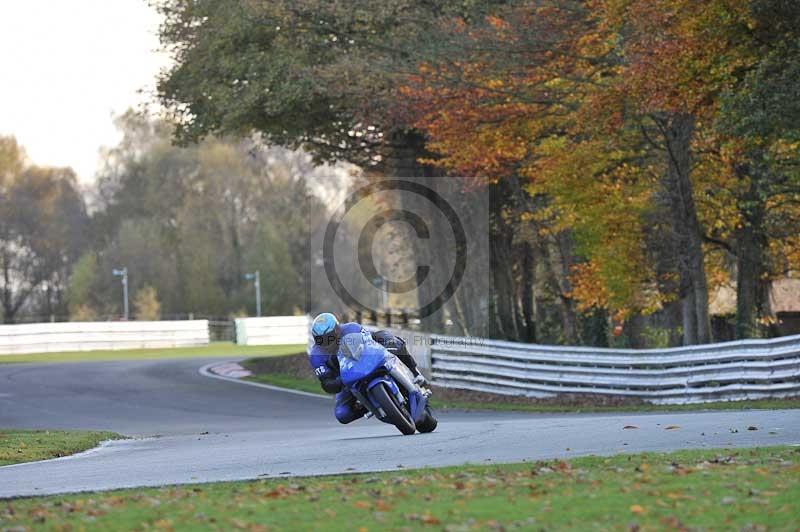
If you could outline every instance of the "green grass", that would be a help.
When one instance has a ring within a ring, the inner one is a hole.
[[[0,355],[0,364],[7,363],[27,363],[40,362],[49,363],[95,361],[138,360],[188,358],[240,356],[274,356],[294,354],[305,350],[307,346],[303,345],[269,346],[240,346],[227,342],[213,342],[209,346],[185,348],[158,349],[118,350],[80,352],[48,353],[12,355]]]
[[[94,447],[103,441],[122,438],[118,434],[107,432],[73,431],[40,431],[11,429],[11,430],[0,429],[0,466],[50,459],[66,456],[85,451]]]
[[[497,466],[475,466],[383,474],[228,483],[6,501],[0,510],[0,529],[16,527],[61,529],[156,530],[395,530],[399,529],[462,530],[658,530],[671,529],[740,530],[796,530],[800,495],[800,456],[798,448],[778,447],[748,450],[688,451],[671,454],[624,455],[611,458],[591,457],[571,460]]]
[[[318,380],[314,379],[310,379],[283,374],[262,374],[249,377],[245,380],[296,390],[323,395],[325,395],[321,388]]]
[[[753,400],[718,402],[684,405],[660,405],[646,404],[607,406],[542,404],[484,403],[457,401],[437,401],[434,395],[435,406],[440,409],[505,411],[545,413],[607,413],[633,411],[638,412],[669,412],[715,410],[738,410],[759,409],[770,410],[793,409],[800,409],[800,399],[781,399]]]

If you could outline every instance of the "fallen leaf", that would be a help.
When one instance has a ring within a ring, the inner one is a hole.
[[[643,506],[639,505],[632,505],[630,508],[631,513],[638,514],[636,515],[641,515],[646,513],[646,509]]]
[[[386,512],[391,511],[393,507],[389,504],[383,500],[379,499],[375,504],[375,508],[379,511],[382,512]]]
[[[440,525],[441,521],[435,517],[431,515],[427,514],[428,515],[424,515],[421,519],[422,522],[428,525]]]
[[[173,528],[173,524],[171,520],[167,519],[163,519],[156,521],[153,525],[155,529],[162,530],[172,530]]]
[[[668,528],[676,529],[679,530],[683,530],[687,528],[685,526],[677,517],[671,516],[669,517],[664,517],[660,519],[661,524]]]

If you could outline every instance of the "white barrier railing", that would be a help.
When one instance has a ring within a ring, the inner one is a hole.
[[[284,316],[280,317],[244,318],[235,320],[236,336],[236,344],[241,345],[296,345],[309,343],[310,320],[308,316]]]
[[[660,404],[681,404],[763,398],[777,398],[800,395],[800,335],[770,340],[753,340],[658,350],[605,349],[578,347],[560,347],[431,335],[417,343],[431,343],[428,349],[433,382],[438,386],[536,398],[552,397],[561,394],[589,394],[626,396]]]
[[[188,347],[209,345],[208,320],[192,320],[190,321],[172,321],[90,322],[46,323],[11,325],[0,325],[0,355],[106,350]]]

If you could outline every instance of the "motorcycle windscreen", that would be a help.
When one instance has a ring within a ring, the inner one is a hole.
[[[338,355],[340,370],[340,377],[344,385],[350,386],[372,375],[381,367],[385,367],[387,358],[393,356],[385,348],[373,340],[370,334],[366,330],[361,332],[348,334],[342,338]]]

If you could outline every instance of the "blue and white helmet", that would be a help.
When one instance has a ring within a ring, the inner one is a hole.
[[[312,323],[311,332],[315,342],[318,345],[328,345],[331,343],[335,342],[339,326],[339,321],[332,313],[323,313],[315,317]]]

